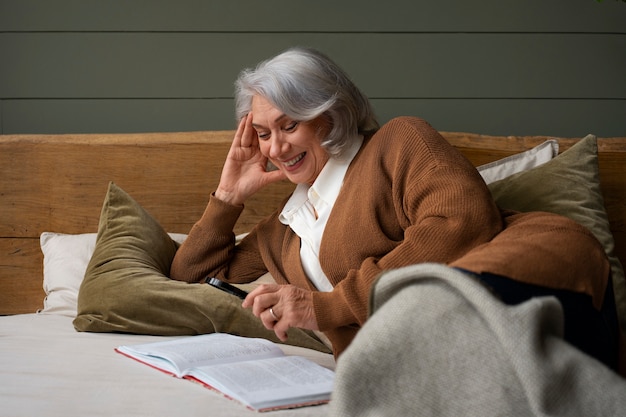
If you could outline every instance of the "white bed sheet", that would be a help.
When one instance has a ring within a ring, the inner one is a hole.
[[[64,416],[148,416],[152,417],[167,416],[205,417],[242,416],[257,414],[241,405],[197,384],[169,376],[114,352],[114,348],[120,345],[141,343],[166,339],[165,337],[118,334],[79,333],[74,330],[71,317],[47,314],[24,314],[0,318],[0,414],[7,417]],[[301,348],[280,345],[286,353],[305,356],[333,370],[335,363],[331,355]],[[323,416],[328,414],[328,404],[260,414],[269,416]]]

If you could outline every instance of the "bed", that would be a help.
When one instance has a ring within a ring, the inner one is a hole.
[[[112,207],[111,186],[122,191],[140,213],[146,213],[161,228],[158,237],[162,243],[164,232],[172,242],[180,241],[203,212],[209,193],[215,189],[234,131],[126,134],[0,135],[0,315],[0,398],[5,416],[104,415],[152,416],[169,415],[246,415],[251,412],[235,402],[189,382],[167,377],[114,353],[114,347],[207,331],[182,322],[168,326],[168,316],[162,311],[136,328],[102,315],[82,322],[78,298],[84,274],[95,248],[97,232],[102,228],[105,207]],[[597,232],[610,257],[621,324],[626,329],[626,286],[621,262],[626,260],[626,138],[605,138],[501,137],[444,131],[443,136],[480,168],[498,200],[520,210],[543,209],[566,212]],[[249,201],[235,231],[244,234],[294,188],[286,182],[270,186]],[[316,335],[299,334],[292,345],[281,345],[286,352],[303,355],[333,370],[337,365]],[[329,404],[274,412],[265,414],[304,416],[329,415]],[[117,293],[112,297],[118,306],[136,302],[133,296]],[[228,331],[215,320],[208,331]]]

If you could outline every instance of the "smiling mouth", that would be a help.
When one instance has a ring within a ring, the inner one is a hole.
[[[306,154],[306,152],[303,152],[294,158],[283,163],[287,168],[291,167],[295,165],[303,159]]]

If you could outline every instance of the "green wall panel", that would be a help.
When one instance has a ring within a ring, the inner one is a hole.
[[[183,98],[232,97],[232,83],[240,70],[293,45],[310,45],[325,51],[343,66],[365,92],[372,97],[421,97],[616,98],[626,98],[626,83],[614,82],[626,73],[626,36],[606,35],[553,34],[540,36],[535,34],[462,34],[271,34],[105,33],[72,34],[66,33],[0,33],[0,43],[4,58],[0,64],[0,96],[12,98],[125,98],[130,97],[149,98],[172,97]]]
[[[496,134],[548,134],[558,136],[579,136],[589,131],[602,136],[626,136],[626,3],[609,0],[486,0],[478,2],[455,0],[440,2],[421,0],[357,1],[207,0],[0,0],[0,133],[120,132],[231,129],[234,124],[232,112],[232,83],[240,70],[293,45],[310,45],[323,50],[339,62],[372,99],[383,122],[398,114],[422,115],[440,129]]]
[[[624,22],[626,11],[624,5],[612,0],[604,0],[601,4],[594,0],[482,0],[478,1],[456,0],[439,1],[427,0],[318,0],[314,1],[296,0],[108,0],[0,0],[0,31],[201,31],[224,32],[555,32],[624,33]]]

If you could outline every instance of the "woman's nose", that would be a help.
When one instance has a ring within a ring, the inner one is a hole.
[[[282,139],[281,135],[271,135],[270,142],[269,157],[273,159],[279,159],[281,155],[283,155],[289,145]]]

